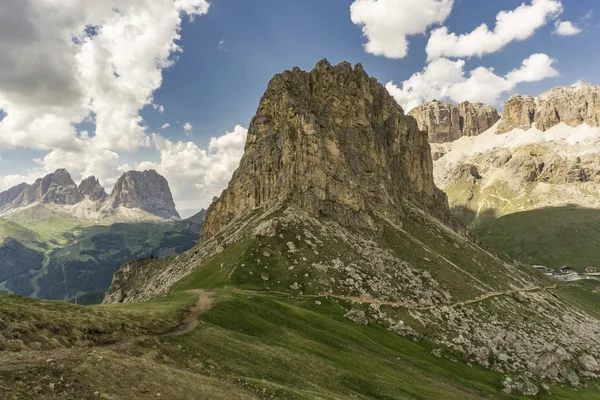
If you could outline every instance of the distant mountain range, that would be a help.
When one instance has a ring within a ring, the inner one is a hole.
[[[180,218],[175,206],[167,180],[154,170],[142,171],[130,171],[124,174],[119,178],[110,195],[106,193],[96,177],[92,176],[85,179],[77,186],[66,169],[59,169],[53,173],[38,179],[31,185],[23,183],[0,193],[0,217],[20,211],[24,208],[39,204],[56,206],[60,209],[70,213],[79,218],[102,221],[107,220],[112,222],[152,220],[156,217],[163,219],[175,220]]]
[[[67,299],[105,290],[109,286],[112,274],[126,262],[145,257],[163,257],[187,250],[197,242],[204,219],[204,210],[185,220],[180,220],[167,180],[155,171],[129,171],[119,178],[109,195],[95,176],[88,177],[77,186],[66,169],[59,169],[30,184],[23,183],[0,193],[0,291],[48,299]]]

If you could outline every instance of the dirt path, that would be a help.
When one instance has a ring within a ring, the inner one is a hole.
[[[0,371],[5,370],[11,370],[23,368],[30,366],[53,362],[59,360],[83,355],[97,348],[108,349],[115,350],[132,343],[138,340],[158,337],[179,336],[190,332],[199,325],[197,318],[200,313],[207,310],[213,305],[214,299],[214,293],[204,290],[188,290],[186,292],[198,295],[197,303],[185,313],[181,323],[178,327],[171,331],[161,334],[152,334],[121,338],[115,343],[107,345],[100,345],[81,348],[70,348],[66,349],[62,348],[42,351],[35,351],[29,350],[18,352],[0,352]]]
[[[508,295],[523,292],[528,292],[542,290],[554,289],[559,286],[556,284],[548,286],[537,286],[512,290],[499,291],[486,293],[473,299],[458,302],[446,305],[426,306],[416,306],[410,303],[395,301],[390,301],[374,298],[338,295],[327,292],[321,293],[317,295],[301,295],[300,297],[316,298],[321,297],[328,297],[355,303],[362,303],[382,305],[405,308],[416,310],[429,310],[441,307],[454,307],[471,304],[483,301],[493,297]],[[291,293],[272,291],[256,291],[236,289],[235,292],[257,294],[277,294],[291,296]]]

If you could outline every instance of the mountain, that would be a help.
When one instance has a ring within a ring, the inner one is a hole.
[[[527,262],[543,264],[556,268],[565,264],[572,265],[581,271],[588,266],[597,264],[597,254],[567,240],[561,242],[573,245],[563,246],[547,237],[581,238],[578,232],[587,231],[594,218],[584,223],[591,210],[600,208],[600,133],[598,99],[600,88],[590,84],[578,84],[573,86],[555,88],[537,97],[514,95],[506,103],[501,121],[487,131],[475,137],[461,138],[452,142],[432,145],[435,181],[448,194],[454,213],[472,224],[484,243]],[[585,240],[580,239],[581,245],[588,241],[600,240],[600,235],[593,235]],[[562,248],[562,257],[548,256],[558,248]],[[508,216],[515,213],[525,217],[515,224],[516,219]],[[519,239],[522,232],[530,232],[528,238]],[[546,226],[536,235],[531,234],[540,226]],[[554,215],[549,222],[546,215]]]
[[[430,143],[441,143],[453,141],[464,136],[475,136],[487,130],[497,122],[500,118],[498,112],[494,107],[480,103],[470,103],[466,101],[459,104],[453,104],[444,102],[435,101],[423,104],[410,111],[408,114],[416,119],[420,130],[428,134],[428,139]]]
[[[176,209],[167,180],[154,170],[140,172],[138,171],[131,171],[124,174],[119,178],[105,204],[101,207],[101,212],[118,212],[123,209],[138,209],[159,217],[165,219],[179,219],[180,217]]]
[[[57,171],[42,178],[37,179],[33,185],[21,184],[0,193],[0,212],[3,213],[22,207],[28,206],[34,203],[50,203],[60,205],[70,205],[78,203],[82,200],[82,196],[70,175],[65,169],[58,169]]]
[[[496,133],[504,133],[516,129],[528,129],[534,126],[541,131],[544,132],[561,123],[574,127],[584,124],[593,127],[600,127],[600,87],[586,83],[579,83],[568,87],[556,87],[542,94],[537,99],[530,96],[513,95],[507,102],[504,109],[502,120]]]
[[[203,319],[208,322],[190,333],[194,340],[179,341],[181,354],[188,354],[194,341],[219,326],[229,327],[219,333],[227,343],[252,341],[243,354],[260,347],[263,338],[286,352],[298,348],[282,339],[302,324],[303,310],[288,318],[284,306],[270,302],[269,298],[317,306],[334,301],[347,319],[365,327],[363,332],[375,340],[377,328],[446,349],[455,363],[474,363],[497,374],[494,385],[505,392],[535,394],[549,382],[580,386],[585,379],[597,377],[600,348],[596,333],[600,315],[591,303],[598,300],[577,287],[559,286],[531,268],[479,246],[462,225],[453,219],[445,195],[435,186],[431,150],[415,119],[406,115],[381,84],[366,74],[361,65],[342,63],[333,67],[324,59],[309,73],[296,68],[273,77],[250,125],[244,155],[226,190],[209,208],[199,245],[176,257],[129,264],[116,273],[103,303],[134,303],[188,290],[217,289],[226,305]],[[210,355],[222,365],[240,359],[232,345],[223,345]],[[327,374],[336,385],[342,362]],[[246,307],[253,314],[252,320],[237,319]],[[262,376],[263,381],[284,382],[269,373]],[[233,376],[242,380],[251,373],[238,369]],[[386,398],[373,387],[366,397]],[[318,331],[328,324],[321,320],[308,330]],[[362,384],[353,387],[363,395],[367,389]],[[158,345],[157,352],[178,356]],[[221,341],[215,335],[202,346]],[[225,299],[247,299],[245,304]],[[383,339],[393,347],[394,339]],[[433,351],[441,358],[442,349]],[[313,397],[328,397],[321,392]],[[436,388],[435,379],[428,384]]]
[[[47,299],[66,299],[92,292],[103,293],[109,286],[113,273],[125,263],[139,258],[168,256],[182,252],[194,246],[198,239],[203,222],[203,213],[180,222],[166,179],[154,171],[128,172],[119,179],[109,196],[96,177],[85,178],[77,187],[66,170],[60,169],[38,180],[32,185],[23,184],[0,193],[0,291]]]
[[[98,179],[94,176],[90,176],[82,181],[78,187],[79,191],[83,197],[92,201],[103,201],[107,196],[103,186],[101,186]]]
[[[106,193],[96,177],[91,176],[83,180],[78,187],[64,168],[56,171],[37,180],[34,184],[30,185],[24,183],[0,193],[0,217],[12,219],[26,208],[35,205],[47,205],[52,210],[72,214],[75,218],[114,222],[138,221],[162,219],[180,219],[177,211],[166,179],[153,170],[145,171],[130,171],[124,174],[119,178],[110,195]]]

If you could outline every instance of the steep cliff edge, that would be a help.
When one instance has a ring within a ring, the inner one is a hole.
[[[541,131],[546,131],[562,122],[569,126],[575,127],[583,124],[594,127],[600,127],[600,87],[586,83],[579,83],[572,86],[554,88],[542,94],[537,99],[529,96],[514,95],[506,102],[501,122],[496,133],[504,133],[516,128],[526,130],[534,126]]]
[[[420,130],[428,134],[429,143],[437,143],[450,142],[465,136],[475,136],[484,132],[493,126],[500,118],[498,112],[494,107],[480,103],[471,103],[466,101],[459,104],[454,104],[436,101],[432,101],[421,105],[410,111],[408,114],[416,119]]]
[[[414,119],[406,116],[384,87],[366,74],[359,63],[353,70],[348,62],[333,67],[325,60],[318,63],[314,71],[306,72],[296,69],[275,76],[269,84],[250,126],[244,155],[227,188],[222,195],[209,209],[202,237],[206,239],[212,236],[232,221],[244,217],[258,208],[267,209],[278,203],[292,202],[311,214],[329,217],[346,226],[374,228],[373,209],[395,219],[401,213],[400,198],[411,201],[442,220],[448,221],[446,196],[434,186],[432,174],[433,166],[426,135],[420,133]]]

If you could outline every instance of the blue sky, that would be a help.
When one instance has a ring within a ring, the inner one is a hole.
[[[498,108],[513,92],[536,95],[554,86],[570,85],[579,80],[600,84],[600,53],[594,48],[599,32],[600,7],[596,0],[534,0],[542,11],[541,3],[547,3],[543,23],[522,40],[506,38],[506,33],[489,38],[491,44],[504,40],[509,42],[486,54],[440,54],[428,60],[427,46],[433,30],[445,26],[450,34],[468,34],[485,22],[493,31],[499,11],[518,9],[524,1],[424,0],[420,7],[441,7],[439,22],[422,21],[423,34],[407,34],[408,52],[400,57],[394,43],[403,40],[403,28],[397,28],[425,18],[415,6],[388,12],[387,21],[378,17],[366,6],[352,17],[352,0],[254,0],[217,0],[207,3],[203,0],[122,0],[109,0],[86,13],[66,7],[58,11],[80,19],[79,24],[61,26],[54,21],[35,21],[33,13],[16,0],[9,0],[8,10],[0,10],[0,22],[22,18],[40,26],[40,39],[49,41],[42,48],[23,31],[0,32],[0,50],[15,58],[0,64],[0,136],[0,191],[23,180],[28,181],[60,166],[69,169],[76,180],[93,173],[109,188],[120,173],[129,168],[155,168],[169,179],[179,208],[201,208],[224,187],[242,152],[246,129],[271,76],[295,66],[310,70],[322,57],[333,63],[344,61],[361,64],[384,85],[393,80],[391,92],[404,107],[448,93],[447,101],[491,99]],[[56,74],[40,61],[41,74],[32,67],[36,82],[20,86],[14,83],[29,77],[10,70],[23,62],[14,49],[20,40],[34,52],[80,52],[80,69],[69,75]],[[458,84],[423,93],[422,86],[431,82],[412,81],[415,85],[402,87],[415,74],[439,63],[445,75],[459,70],[465,75]],[[131,37],[121,44],[100,41],[112,31],[119,33],[127,19],[145,11],[144,6],[157,8],[143,16],[149,20],[138,29],[149,31],[147,36]],[[73,36],[87,26],[98,26],[98,37],[88,37],[89,48],[74,49],[59,41],[66,31]],[[464,82],[477,67],[492,68],[498,82],[492,95],[476,81]],[[374,28],[386,54],[373,54],[365,44],[373,38],[363,35],[363,28]],[[533,54],[543,54],[525,72],[509,75]],[[577,34],[561,35],[556,32],[558,23],[568,21]],[[95,87],[73,95],[64,89],[70,84]],[[118,79],[95,70],[98,64],[113,68]],[[66,106],[58,108],[53,104],[64,97],[73,100]],[[131,60],[119,49],[129,45],[128,52],[141,58]],[[121,8],[120,15],[110,10],[114,1]],[[37,0],[43,7],[52,8],[50,0]],[[394,8],[393,0],[377,0]],[[171,51],[173,42],[181,47],[181,51]],[[94,88],[105,79],[108,87]],[[482,42],[480,51],[485,52],[488,44]],[[41,124],[39,115],[50,115]],[[456,53],[464,52],[457,41]],[[7,117],[24,115],[19,121]],[[529,16],[519,26],[529,24]],[[386,30],[376,25],[388,23]],[[376,0],[358,0],[368,4]],[[108,54],[104,59],[98,49]],[[523,5],[534,6],[529,0]]]

